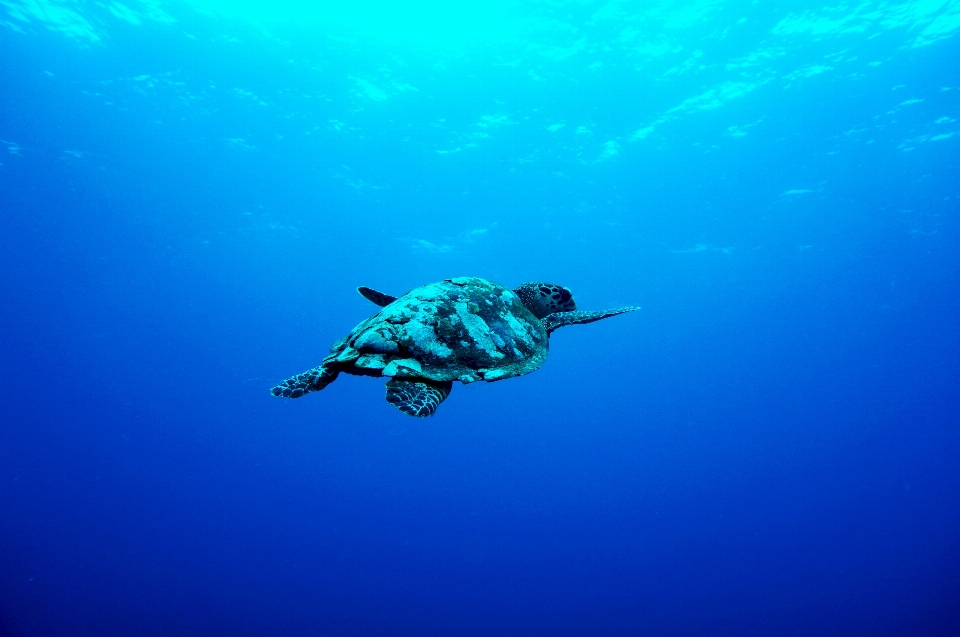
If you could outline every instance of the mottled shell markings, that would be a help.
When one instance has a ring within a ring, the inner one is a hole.
[[[454,304],[457,314],[465,327],[468,335],[473,341],[473,345],[483,350],[490,356],[497,359],[503,358],[505,354],[501,353],[491,338],[489,327],[485,321],[476,314],[472,313],[466,302],[459,302]]]
[[[591,322],[636,309],[626,308],[596,312],[579,312],[568,289],[543,282],[523,284],[513,291],[481,278],[456,278],[423,286],[397,298],[362,286],[359,293],[384,309],[358,325],[348,336],[335,342],[320,366],[282,381],[271,390],[274,395],[292,398],[323,389],[342,372],[357,375],[393,377],[387,384],[387,400],[403,412],[416,417],[430,416],[449,394],[454,380],[469,383],[481,380],[494,381],[530,373],[540,367],[547,358],[550,333],[561,326]]]

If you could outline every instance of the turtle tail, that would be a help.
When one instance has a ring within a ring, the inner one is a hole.
[[[279,383],[271,389],[271,393],[276,397],[298,398],[310,392],[322,390],[337,378],[339,371],[326,364],[319,366],[285,380]]]

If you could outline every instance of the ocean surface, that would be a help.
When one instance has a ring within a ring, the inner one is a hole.
[[[353,2],[0,0],[0,636],[825,636],[960,635],[960,0],[755,1]],[[395,296],[427,283],[460,276],[483,277],[511,288],[531,280],[565,285],[585,311],[639,304],[640,311],[554,333],[547,363],[533,374],[496,383],[457,384],[432,418],[411,419],[384,401],[384,379],[343,375],[329,388],[294,401],[270,396],[274,383],[319,364],[330,345],[378,309],[355,291],[362,284]]]

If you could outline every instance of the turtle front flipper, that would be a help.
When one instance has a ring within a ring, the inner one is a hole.
[[[440,404],[446,399],[452,388],[452,381],[441,382],[424,379],[392,379],[386,385],[387,389],[386,400],[392,405],[404,413],[416,417],[423,417],[432,416]]]
[[[630,306],[626,307],[600,311],[582,311],[560,312],[549,314],[540,320],[548,334],[561,327],[568,325],[589,323],[640,309],[638,306]]]
[[[329,365],[324,364],[282,381],[271,389],[271,393],[276,397],[297,398],[307,393],[321,390],[336,379],[340,371]]]
[[[398,299],[396,297],[385,294],[364,286],[361,286],[356,289],[363,297],[381,307],[385,307]]]

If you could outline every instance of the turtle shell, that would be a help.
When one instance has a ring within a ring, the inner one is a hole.
[[[416,288],[385,307],[377,314],[360,324],[345,338],[335,343],[327,360],[348,373],[363,375],[420,378],[442,381],[460,380],[465,383],[481,380],[494,381],[530,373],[542,365],[548,354],[548,335],[543,325],[523,304],[514,292],[498,284],[479,278],[465,277],[450,279]]]

